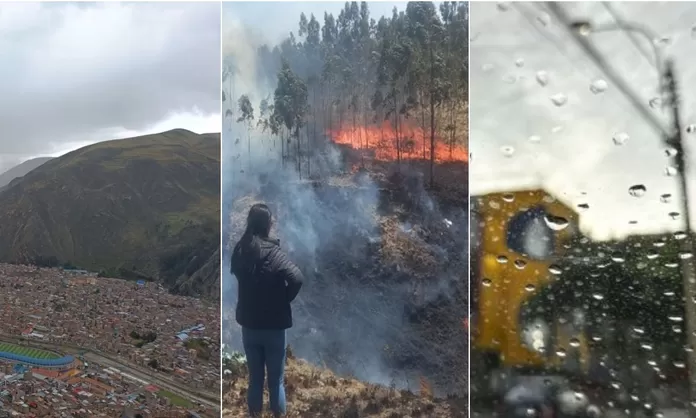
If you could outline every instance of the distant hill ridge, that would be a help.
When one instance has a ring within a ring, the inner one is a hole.
[[[38,157],[23,162],[19,164],[0,174],[0,189],[1,189],[10,183],[14,179],[22,177],[31,171],[48,161],[52,159],[52,157]]]
[[[174,292],[219,299],[219,266],[220,172],[220,134],[197,134],[180,128],[157,134],[102,142],[84,147],[48,161],[10,182],[0,193],[0,261],[51,264],[69,263],[84,268],[126,278],[144,278],[160,281]]]

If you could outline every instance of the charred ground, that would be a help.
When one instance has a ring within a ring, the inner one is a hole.
[[[466,418],[466,404],[456,398],[442,399],[432,398],[424,382],[423,393],[417,395],[408,391],[362,382],[349,377],[341,377],[324,368],[319,368],[289,355],[286,367],[286,397],[289,404],[288,418],[296,417],[317,418],[333,417],[354,418],[365,416],[389,418],[410,417],[416,418],[437,417]],[[243,365],[228,367],[223,383],[224,401],[223,417],[228,418],[242,417],[246,415],[246,389],[248,384],[246,370]]]
[[[307,282],[295,307],[296,324],[290,334],[290,345],[299,356],[336,373],[382,384],[382,391],[389,387],[419,391],[424,381],[436,396],[465,395],[467,382],[467,331],[463,325],[466,314],[468,295],[467,212],[466,163],[453,163],[437,167],[446,183],[437,182],[434,189],[425,189],[423,169],[429,163],[414,161],[406,163],[377,163],[353,173],[336,174],[321,180],[298,181],[290,188],[278,174],[264,173],[258,193],[237,200],[232,207],[230,244],[243,229],[248,206],[258,201],[268,202],[277,216],[277,232],[282,244],[306,275]],[[223,326],[228,342],[237,331],[235,324],[228,320]],[[296,217],[308,211],[311,218],[311,228]],[[222,297],[232,306],[236,296],[232,291]],[[227,402],[239,402],[236,392],[228,395]],[[447,174],[460,180],[455,183]],[[408,408],[409,401],[400,398]],[[315,396],[321,391],[314,387]]]

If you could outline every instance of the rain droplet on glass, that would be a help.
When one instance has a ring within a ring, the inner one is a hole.
[[[537,17],[537,21],[543,26],[548,26],[548,25],[550,22],[551,18],[549,14],[545,12],[541,12]]]
[[[512,157],[512,154],[513,156],[515,150],[514,147],[510,146],[502,146],[500,149],[502,154],[506,157]]]
[[[645,186],[641,184],[636,185],[632,186],[628,189],[630,195],[634,197],[641,197],[645,195],[646,191],[647,190]]]
[[[566,95],[562,93],[558,93],[551,96],[550,99],[555,106],[559,107],[563,106],[567,103],[568,99]]]
[[[514,264],[516,268],[521,270],[525,268],[527,264],[527,262],[521,259],[518,259],[514,261]]]
[[[689,124],[686,128],[686,132],[690,134],[696,132],[696,124]]]
[[[664,171],[666,176],[671,177],[676,176],[678,173],[677,168],[672,166],[667,166]]]
[[[629,135],[624,132],[620,132],[615,134],[612,138],[613,141],[615,145],[619,146],[624,145],[629,139]]]
[[[547,85],[549,81],[549,77],[547,72],[542,70],[536,72],[536,79],[539,85],[543,87]]]
[[[660,201],[663,203],[670,203],[672,198],[671,194],[667,194],[669,193],[665,194],[662,194],[660,197]]]
[[[581,203],[577,205],[577,208],[581,211],[585,211],[589,209],[589,204],[585,203]]]
[[[523,58],[519,58],[515,61],[515,65],[520,68],[524,66],[524,60]]]
[[[601,79],[595,79],[590,85],[590,91],[595,94],[599,94],[604,92],[607,90],[608,86],[607,82],[605,80]]]
[[[551,214],[545,214],[544,218],[546,225],[551,229],[555,231],[559,231],[565,229],[569,225],[569,221],[565,218],[560,216],[556,216]]]
[[[502,12],[508,11],[510,6],[507,3],[503,2],[498,2],[497,5],[498,10]]]

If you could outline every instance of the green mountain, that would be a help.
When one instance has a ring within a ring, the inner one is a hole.
[[[219,299],[220,183],[220,134],[199,134],[179,129],[153,135],[102,142],[82,148],[47,162],[20,178],[13,180],[0,194],[0,261],[31,263],[41,265],[70,264],[111,276],[158,281],[175,292]]]
[[[52,159],[52,157],[40,157],[31,159],[19,164],[8,170],[0,174],[0,189],[10,183],[14,179],[22,177],[31,171],[48,161]]]

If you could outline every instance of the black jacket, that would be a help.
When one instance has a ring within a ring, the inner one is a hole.
[[[303,275],[296,265],[290,261],[280,249],[278,240],[268,239],[257,239],[261,250],[254,259],[253,270],[245,267],[250,265],[252,260],[241,260],[240,243],[235,248],[231,261],[231,272],[236,276],[238,283],[238,300],[236,310],[236,320],[241,326],[252,329],[286,329],[292,327],[292,313],[290,304],[295,299],[299,292],[303,281]]]

